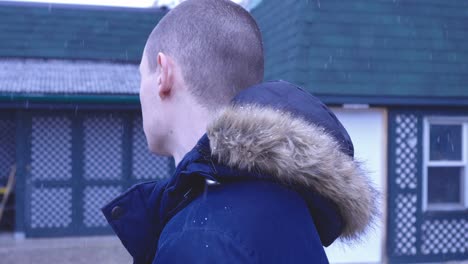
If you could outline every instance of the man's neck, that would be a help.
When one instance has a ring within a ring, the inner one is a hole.
[[[200,111],[192,111],[184,116],[182,122],[177,122],[172,133],[173,143],[172,145],[173,147],[171,152],[177,166],[186,154],[193,149],[198,141],[206,132],[206,128],[211,120],[213,115],[205,110]]]
[[[196,130],[198,131],[191,130],[187,130],[181,138],[180,136],[180,140],[179,142],[175,147],[173,151],[173,157],[175,161],[176,166],[177,166],[186,154],[193,149],[198,141],[203,135],[206,132],[203,130]]]

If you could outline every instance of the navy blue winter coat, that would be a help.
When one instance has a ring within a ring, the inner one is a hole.
[[[316,98],[298,87],[282,81],[261,84],[244,90],[218,116],[209,126],[206,133],[178,165],[172,177],[164,182],[150,182],[136,185],[103,208],[103,212],[112,227],[136,263],[328,263],[323,247],[329,245],[339,237],[346,240],[355,238],[363,232],[372,220],[375,210],[375,192],[353,158],[354,152],[352,142],[346,131],[332,112]]]

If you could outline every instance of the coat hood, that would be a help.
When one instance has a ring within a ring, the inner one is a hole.
[[[232,105],[221,110],[219,114],[207,128],[207,135],[209,139],[212,157],[219,163],[235,169],[267,175],[279,183],[299,190],[302,195],[317,194],[327,202],[331,202],[331,207],[340,219],[337,226],[324,226],[328,228],[339,228],[338,235],[345,240],[352,240],[360,237],[372,223],[378,212],[376,203],[378,194],[359,163],[354,160],[354,149],[349,135],[334,114],[316,98],[300,88],[286,82],[281,81],[266,83],[249,88],[238,95],[234,100]],[[321,219],[324,215],[319,215],[313,219],[324,222],[331,219]],[[324,223],[316,223],[319,234]],[[316,206],[310,203],[310,207]]]

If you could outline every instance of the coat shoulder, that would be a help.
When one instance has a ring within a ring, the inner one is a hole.
[[[317,259],[326,259],[325,253],[306,204],[304,200],[295,192],[275,183],[260,181],[248,181],[242,182],[207,186],[206,191],[173,217],[166,225],[161,235],[160,246],[177,234],[192,235],[194,240],[200,240],[205,233],[211,238],[215,232],[220,237],[230,237],[244,248],[253,252],[252,254],[258,255],[260,262],[277,263],[281,259],[289,262],[300,263],[304,260]],[[217,238],[213,243],[219,243],[225,240]],[[301,259],[296,258],[301,255]]]

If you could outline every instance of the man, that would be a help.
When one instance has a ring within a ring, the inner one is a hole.
[[[346,131],[331,111],[317,99],[296,86],[282,81],[259,84],[263,78],[263,52],[261,36],[258,27],[249,13],[236,4],[226,0],[188,0],[169,12],[159,23],[148,38],[140,66],[141,76],[141,88],[140,92],[144,129],[149,148],[154,153],[174,157],[177,167],[173,176],[166,182],[150,182],[135,186],[103,208],[104,214],[136,263],[329,263],[322,247],[329,245],[339,237],[345,240],[356,238],[366,230],[376,210],[373,189],[353,159],[353,145]]]

